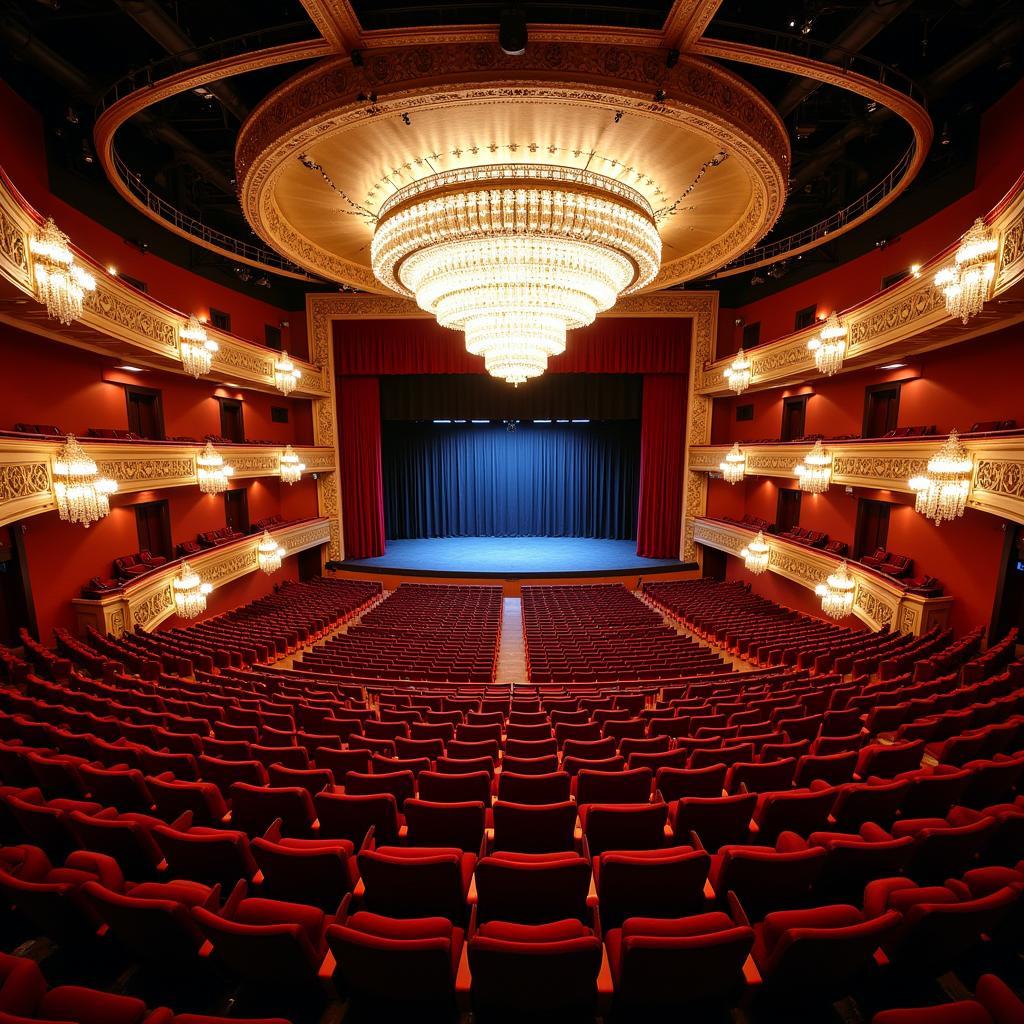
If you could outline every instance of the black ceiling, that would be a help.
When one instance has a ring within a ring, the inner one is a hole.
[[[90,143],[94,105],[110,85],[129,72],[190,47],[199,48],[244,34],[251,49],[286,38],[313,38],[317,33],[298,0],[248,0],[240,4],[201,0],[0,0],[0,74],[45,115],[53,187],[126,233],[145,239],[153,250],[215,278],[293,309],[301,304],[303,285],[275,277],[268,288],[255,285],[262,275],[233,267],[228,261],[174,238],[130,209],[116,195],[96,163]],[[736,23],[834,46],[840,42],[911,77],[924,88],[936,127],[937,139],[924,171],[903,199],[866,226],[772,275],[744,274],[718,281],[725,306],[735,306],[867,249],[970,187],[979,114],[1019,79],[1023,24],[1017,0],[877,0],[873,3],[767,2],[760,0],[724,0],[706,35],[743,36]],[[234,197],[233,148],[239,122],[270,89],[300,69],[295,65],[237,77],[207,95],[188,93],[154,107],[145,123],[131,122],[118,136],[118,150],[148,184],[180,209],[242,239],[253,240]],[[863,100],[831,87],[814,88],[788,75],[733,64],[733,68],[779,106],[792,133],[794,189],[782,218],[768,241],[808,226],[858,197],[889,170],[909,144],[909,133],[899,120],[868,109]],[[496,22],[504,4],[472,2],[420,3],[409,0],[353,0],[364,28]],[[529,21],[656,28],[663,23],[672,1],[521,3]],[[771,45],[769,36],[752,33],[750,42]]]

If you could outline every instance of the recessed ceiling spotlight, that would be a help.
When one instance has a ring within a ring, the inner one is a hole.
[[[143,368],[125,364],[117,365],[116,369],[129,372],[135,373],[139,373],[144,372]]]
[[[898,362],[894,363],[886,364],[881,366],[880,369],[885,370],[892,370],[906,367],[907,363]]]

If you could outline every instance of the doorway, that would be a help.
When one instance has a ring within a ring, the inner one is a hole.
[[[168,503],[165,499],[159,501],[141,503],[134,506],[139,546],[138,551],[148,551],[153,554],[163,556],[169,560],[172,556],[172,547]]]
[[[229,490],[224,492],[225,516],[227,526],[242,533],[247,534],[250,527],[247,503],[247,491],[244,487],[236,490]]]
[[[220,398],[221,436],[234,443],[245,443],[245,437],[242,402],[234,399]]]
[[[864,556],[872,554],[877,548],[886,549],[891,505],[886,502],[863,498],[858,500],[853,556],[858,560]]]
[[[865,389],[865,408],[862,435],[866,438],[882,437],[897,428],[901,386],[898,382],[879,385],[870,386]]]
[[[10,647],[20,646],[19,629],[24,626],[35,639],[39,639],[35,616],[35,610],[27,574],[24,569],[26,562],[21,525],[15,525],[0,530],[0,643]]]
[[[791,441],[804,436],[807,400],[809,396],[805,395],[783,399],[782,423],[780,436],[782,441]]]
[[[723,581],[726,577],[726,554],[718,549],[705,546],[702,549],[702,578]]]
[[[776,523],[778,533],[782,534],[787,532],[799,524],[802,492],[797,489],[780,488],[778,494]]]
[[[1012,627],[1018,627],[1024,634],[1024,527],[1007,523],[1003,557],[1003,565],[997,590],[988,642],[992,643],[1002,638]]]
[[[303,581],[320,576],[322,572],[321,557],[321,551],[319,547],[307,549],[299,553],[297,557],[298,578]]]
[[[158,390],[133,386],[125,386],[129,430],[142,438],[149,440],[163,440],[165,436],[161,394]]]

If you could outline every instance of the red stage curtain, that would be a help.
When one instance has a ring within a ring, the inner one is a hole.
[[[637,549],[638,554],[645,557],[674,558],[679,557],[683,482],[685,426],[687,396],[687,377],[681,374],[657,374],[644,376],[641,433],[641,449]]]
[[[380,392],[378,377],[340,377],[338,383],[340,468],[345,554],[345,558],[364,558],[382,555],[385,550],[385,538],[381,454]]]
[[[438,326],[433,320],[423,319],[334,321],[335,371],[339,376],[352,375],[484,373],[483,359],[466,353],[462,333]],[[574,373],[687,374],[689,367],[690,320],[686,318],[605,318],[586,328],[569,332],[567,352],[549,361],[549,373]]]

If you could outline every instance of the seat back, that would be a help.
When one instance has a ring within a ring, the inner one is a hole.
[[[500,852],[479,860],[475,875],[478,901],[477,905],[478,923],[494,920],[538,924],[571,918],[584,921],[588,918],[587,900],[591,874],[590,866],[584,858],[572,852],[557,854],[513,854]]]
[[[380,843],[396,842],[398,838],[398,804],[392,793],[362,794],[342,794],[321,792],[314,797],[314,803],[320,824],[320,838],[347,838],[357,847],[362,844],[369,829],[373,827],[376,841]]]
[[[704,902],[704,889],[711,858],[704,850],[693,850],[687,847],[675,847],[656,851],[606,852],[599,857],[597,869],[601,920],[603,929],[617,928],[628,917],[681,917],[700,912]]]
[[[556,803],[569,801],[572,778],[566,773],[558,771],[538,775],[520,774],[504,770],[498,779],[498,798],[504,801],[523,804],[533,804]]]
[[[714,853],[721,845],[746,841],[750,822],[758,798],[753,793],[713,797],[682,797],[676,805],[673,825],[676,842],[690,843],[690,833],[695,832],[706,850]]]
[[[305,847],[300,840],[290,844],[274,843],[262,838],[254,838],[250,845],[252,854],[264,877],[263,891],[271,899],[313,905],[328,913],[334,912],[345,894],[353,889],[353,866],[350,862],[351,844],[346,840],[339,840],[337,846],[329,847],[320,841]]]
[[[465,852],[476,853],[480,850],[485,826],[485,804],[480,801],[454,802],[436,802],[423,799],[411,799],[406,801],[404,810],[408,831],[408,842],[410,846],[423,847],[457,847]]]
[[[590,804],[586,814],[584,829],[591,855],[598,856],[608,850],[648,850],[664,847],[666,841],[665,830],[668,808],[667,804],[660,802],[651,804]]]
[[[530,853],[544,853],[574,850],[574,831],[577,815],[576,804],[570,801],[549,804],[529,805],[497,800],[493,807],[494,830],[494,849]]]
[[[492,779],[488,772],[471,772],[459,774],[452,774],[437,772],[422,772],[417,779],[420,799],[440,803],[460,803],[469,801],[478,802],[490,807]]]
[[[407,918],[441,916],[460,923],[465,915],[465,897],[469,879],[463,879],[463,852],[456,848],[431,847],[416,849],[383,845],[373,850],[364,850],[358,856],[360,875],[365,886],[364,904],[371,912],[390,917]]]
[[[240,879],[251,879],[257,870],[249,848],[248,838],[241,832],[234,830],[192,830],[185,832],[163,826],[154,829],[153,834],[165,856],[169,876],[173,878],[194,879],[209,885],[220,884],[229,891]]]

